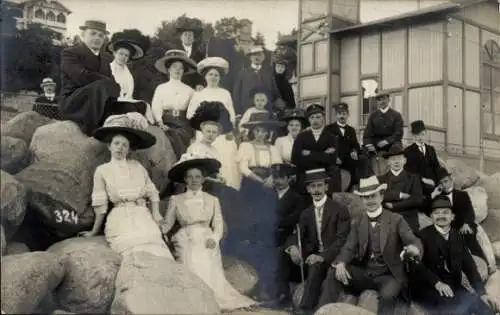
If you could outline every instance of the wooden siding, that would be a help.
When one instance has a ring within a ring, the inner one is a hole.
[[[429,130],[428,133],[429,140],[430,144],[434,146],[438,151],[443,151],[445,146],[445,138],[446,136],[444,132],[440,131]]]
[[[365,35],[361,37],[361,73],[364,75],[370,74],[374,74],[379,72],[380,51],[380,37],[379,32],[375,34]]]
[[[444,37],[443,33],[444,29],[442,22],[419,26],[409,27],[409,49],[408,54],[409,70],[409,84],[428,82],[442,80],[443,72],[443,43]]]
[[[447,72],[448,80],[452,82],[458,83],[462,83],[463,73],[463,24],[461,21],[453,19],[447,26],[447,32],[452,35],[447,38]]]
[[[329,2],[324,0],[302,0],[300,1],[301,5],[301,9],[300,7],[301,13],[302,21],[307,20],[313,19],[318,17],[325,16],[328,12],[328,8]]]
[[[322,96],[326,96],[328,92],[327,79],[327,74],[318,75],[303,77],[301,77],[300,82],[300,94],[301,98],[305,98]]]
[[[340,94],[340,76],[337,74],[332,74],[331,77],[331,96],[330,94],[331,103],[335,103],[339,102]]]
[[[382,79],[381,85],[382,89],[400,88],[404,86],[405,80],[405,60],[406,56],[405,49],[405,37],[406,30],[401,30],[382,32]]]
[[[406,115],[404,107],[404,100],[403,95],[399,94],[393,94],[391,101],[392,101],[392,105],[391,103],[392,108],[393,108],[399,112],[400,112],[403,117],[403,119],[405,119],[407,115]]]
[[[313,45],[311,44],[304,44],[299,48],[301,49],[300,54],[300,72],[301,74],[305,74],[313,72],[314,68],[313,61]]]
[[[463,114],[465,118],[464,127],[464,132],[465,136],[464,143],[464,147],[465,153],[475,155],[479,154],[480,139],[481,133],[481,121],[480,94],[476,92],[466,91],[465,96],[464,109]]]
[[[499,4],[491,2],[484,2],[479,4],[470,6],[464,9],[460,12],[457,15],[473,21],[476,23],[480,24],[495,30],[500,30],[500,21]]]
[[[357,95],[354,96],[348,96],[340,98],[340,101],[347,103],[349,107],[349,124],[352,125],[358,132],[359,126],[361,104]]]
[[[341,74],[341,92],[357,92],[359,89],[360,80],[359,75],[359,61],[358,59],[360,46],[358,37],[346,37],[341,40],[341,58],[340,62]]]
[[[353,21],[354,22],[359,22],[360,6],[360,0],[330,0],[331,6],[331,12],[334,16],[338,16],[344,19]],[[323,1],[327,2],[326,0]]]
[[[328,69],[328,40],[323,40],[325,41],[321,41],[315,42],[315,71],[318,72],[327,71]]]
[[[425,121],[429,126],[438,127],[443,127],[443,86],[433,86],[431,87],[415,88],[409,90],[408,115],[408,121],[412,121],[420,119]]]
[[[459,88],[453,87],[448,87],[447,121],[448,122],[444,122],[444,126],[447,130],[447,146],[448,152],[458,154],[462,153],[462,150],[464,141],[463,136],[464,125],[463,118],[464,120],[463,109],[463,90]]]
[[[485,144],[484,142],[485,148],[485,156],[488,157],[496,158],[500,158],[500,141],[485,140]]]
[[[331,63],[332,71],[340,71],[340,40],[337,39],[332,37],[331,40],[330,50],[331,58]]]
[[[323,25],[327,24],[325,18],[320,18],[320,19],[308,22],[306,22],[301,25],[300,32],[300,37],[303,43],[304,42],[309,42],[328,38],[329,37],[327,33],[322,32],[318,32],[318,29]],[[322,15],[326,15],[325,11]]]
[[[479,28],[466,23],[465,26],[465,55],[464,57],[467,62],[465,64],[465,71],[464,75],[465,79],[465,83],[470,86],[480,88],[480,48],[478,44],[480,41],[479,32]]]
[[[482,30],[481,39],[481,46],[484,46],[488,40],[492,40],[496,42],[496,43],[500,45],[500,35],[496,34],[493,33],[488,31]],[[499,29],[499,33],[500,31],[500,23],[498,27]],[[483,47],[480,48],[483,49]],[[500,13],[499,14],[500,16]]]

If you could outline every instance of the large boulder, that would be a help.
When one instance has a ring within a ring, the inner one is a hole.
[[[28,150],[28,146],[24,140],[7,136],[1,136],[0,145],[1,145],[0,158],[0,168],[5,171],[11,174],[15,174],[27,166],[30,162],[30,151]]]
[[[259,278],[257,273],[254,267],[247,263],[243,261],[233,257],[224,256],[222,260],[226,278],[230,284],[242,294],[246,295],[250,295],[253,290],[258,282]]]
[[[55,298],[59,306],[72,312],[79,313],[87,313],[102,314],[108,311],[114,296],[114,289],[115,281],[121,262],[121,256],[112,250],[108,245],[104,237],[93,237],[89,238],[73,238],[54,244],[47,251],[57,255],[62,258],[66,269],[66,274],[61,284],[55,292]]]
[[[485,261],[481,258],[476,256],[472,256],[476,265],[482,281],[485,282],[488,278],[489,273],[488,272],[488,267]],[[462,273],[462,285],[466,288],[472,291],[473,289],[465,273]]]
[[[26,244],[17,242],[9,242],[6,247],[5,250],[5,255],[14,255],[26,253],[30,252],[30,250]]]
[[[8,314],[28,314],[33,312],[43,300],[47,293],[53,291],[60,283],[64,275],[64,265],[60,258],[55,254],[44,252],[34,252],[3,257],[1,267],[1,310]]]
[[[500,270],[497,270],[495,273],[490,276],[485,286],[485,287],[487,294],[494,298],[499,305],[500,305]]]
[[[487,206],[488,195],[486,191],[483,187],[477,186],[473,186],[468,188],[464,189],[468,194],[471,200],[473,207],[475,215],[475,222],[478,223],[482,222],[487,216],[488,212],[488,204]]]
[[[358,299],[358,306],[366,310],[368,310],[374,313],[377,313],[378,307],[378,299],[379,295],[377,291],[373,290],[364,290],[360,295]]]
[[[500,209],[490,209],[487,217],[482,223],[481,221],[481,225],[485,231],[489,238],[491,242],[495,242],[500,241]]]
[[[26,211],[26,191],[23,185],[12,176],[4,171],[0,171],[0,209],[1,221],[4,226],[7,239],[9,239],[17,230],[23,221]]]
[[[364,213],[364,207],[362,201],[360,197],[352,193],[348,193],[342,192],[340,193],[333,193],[331,197],[334,200],[347,207],[351,216],[353,219],[357,218],[362,214]]]
[[[3,225],[0,224],[0,254],[3,255],[6,250],[6,248],[7,244],[4,230]]]
[[[495,256],[492,244],[488,236],[485,231],[481,225],[477,226],[476,238],[479,244],[482,249],[485,256],[487,265],[491,268],[492,268],[496,265]]]
[[[247,310],[238,310],[234,311],[224,312],[224,314],[233,315],[290,315],[291,313],[286,311],[274,309],[256,308],[255,309]]]
[[[183,265],[168,258],[156,256],[145,252],[134,252],[125,256],[117,276],[115,295],[111,308],[111,314],[170,314],[174,315],[191,314],[220,314],[220,309],[213,292],[201,279],[192,273]]]
[[[430,217],[420,212],[418,212],[418,216],[419,226],[420,230],[432,225],[433,225],[433,223]]]
[[[454,184],[455,188],[461,190],[473,186],[479,179],[479,174],[477,170],[463,162],[458,160],[450,159],[446,161],[448,171],[451,173],[454,180]]]
[[[480,178],[475,185],[479,186],[484,188],[488,196],[487,205],[489,209],[500,209],[500,173],[496,173],[490,176],[482,174]]]
[[[375,313],[357,306],[352,305],[344,303],[332,303],[324,305],[315,312],[314,315],[329,315],[333,314],[352,315],[375,315]]]
[[[34,111],[27,111],[19,114],[5,123],[1,125],[1,132],[2,136],[8,136],[20,139],[26,142],[24,143],[30,144],[34,133],[35,133],[36,129],[50,123],[55,121],[38,113]]]
[[[496,261],[500,262],[500,241],[498,241],[492,244],[492,245],[494,253],[496,260]]]

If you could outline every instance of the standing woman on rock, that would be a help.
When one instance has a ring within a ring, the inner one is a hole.
[[[186,183],[187,188],[186,192],[171,197],[162,227],[162,231],[165,236],[172,228],[176,222],[180,223],[180,228],[171,239],[175,249],[176,260],[185,265],[195,274],[203,280],[213,291],[220,308],[224,310],[230,310],[252,306],[256,302],[242,295],[226,280],[223,267],[219,243],[223,235],[223,220],[219,202],[217,198],[201,190],[206,174],[212,174],[218,171],[220,164],[217,160],[205,155],[199,155],[186,153],[182,155],[181,159],[173,166],[168,175],[171,181]]]
[[[227,185],[239,191],[241,181],[241,177],[236,162],[237,146],[233,130],[235,123],[235,112],[232,100],[231,95],[228,91],[220,86],[221,78],[229,72],[229,65],[227,61],[219,57],[208,57],[198,63],[198,70],[203,77],[206,83],[206,87],[200,91],[195,92],[190,102],[187,112],[187,118],[191,119],[200,105],[204,101],[215,101],[220,102],[224,109],[221,113],[221,119],[225,116],[229,115],[229,120],[225,124],[230,123],[230,126],[225,126],[222,133],[214,140],[213,145],[219,153],[219,160],[222,164],[221,169],[221,174],[225,179]],[[197,131],[197,139],[201,138],[201,133]]]
[[[156,142],[156,138],[146,130],[148,124],[145,118],[139,113],[128,113],[121,115],[114,115],[107,118],[103,126],[95,131],[94,138],[108,144],[111,155],[111,161],[101,165],[95,170],[92,197],[92,203],[95,213],[95,221],[91,231],[81,232],[80,235],[86,237],[94,236],[98,234],[106,216],[105,237],[112,249],[122,255],[138,251],[145,251],[158,256],[173,258],[171,253],[164,241],[158,223],[162,220],[159,210],[159,195],[146,170],[138,161],[127,159],[130,150],[145,149],[153,146]],[[109,211],[108,205],[111,201],[113,208]],[[151,206],[151,211],[147,205],[147,200]]]
[[[172,142],[173,148],[178,158],[185,152],[191,141],[193,134],[186,117],[186,110],[194,92],[192,88],[185,84],[181,80],[183,75],[196,70],[196,63],[187,57],[185,52],[180,50],[168,50],[163,57],[156,61],[155,66],[158,71],[169,75],[169,80],[165,83],[158,85],[154,93],[152,104],[152,109],[154,118],[157,123],[166,133]]]

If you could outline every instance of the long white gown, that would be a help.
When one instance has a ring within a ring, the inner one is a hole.
[[[226,135],[220,134],[212,144],[218,153],[218,159],[221,164],[220,174],[226,181],[226,185],[238,190],[240,189],[241,183],[241,175],[238,168],[236,158],[238,149],[235,139],[227,140]],[[193,116],[197,109],[203,101],[218,101],[222,103],[229,113],[231,122],[234,126],[235,120],[235,112],[231,96],[229,92],[222,88],[210,88],[208,87],[194,93],[187,110],[187,118],[189,119]],[[202,136],[201,132],[196,132],[196,141],[200,140]]]
[[[219,202],[217,198],[200,190],[195,192],[189,191],[171,197],[165,219],[164,227],[168,230],[172,228],[177,220],[181,227],[171,239],[175,249],[175,256],[177,261],[186,265],[189,269],[203,280],[213,291],[220,307],[224,310],[229,310],[248,307],[257,303],[253,300],[239,293],[225,278],[219,243],[223,235],[223,220]],[[212,249],[207,248],[205,244],[208,239],[213,239],[217,245]]]

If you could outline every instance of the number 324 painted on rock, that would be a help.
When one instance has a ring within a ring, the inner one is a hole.
[[[54,210],[55,219],[57,223],[63,223],[78,224],[79,218],[78,219],[78,214],[74,211],[69,211],[65,209],[63,210]]]

